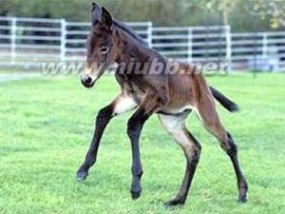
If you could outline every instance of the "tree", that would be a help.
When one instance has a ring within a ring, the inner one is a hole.
[[[270,26],[271,28],[276,29],[281,27],[285,27],[285,2],[281,0],[271,1],[259,0],[257,0],[253,2],[253,9],[254,15],[258,16],[260,19],[265,20],[269,20]]]
[[[285,26],[285,0],[279,0],[226,0],[150,0],[146,1],[132,0],[96,0],[99,4],[106,7],[111,12],[114,17],[124,21],[152,21],[157,26],[186,26],[205,25],[205,20],[208,16],[207,25],[210,19],[211,24],[220,24],[231,25],[234,31],[251,31],[253,26],[257,26],[258,30],[262,30],[279,29]],[[9,16],[35,17],[50,18],[64,18],[68,20],[81,21],[89,21],[90,17],[90,7],[92,0],[27,0],[1,0],[0,15]]]
[[[223,23],[224,25],[228,25],[230,24],[229,19],[231,13],[234,6],[237,4],[238,0],[212,0],[207,3],[207,7],[211,7],[212,4],[219,12],[220,10],[223,16]]]

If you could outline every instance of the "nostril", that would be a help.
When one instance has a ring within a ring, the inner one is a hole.
[[[90,84],[92,82],[92,78],[88,76],[84,76],[81,78],[81,82],[85,84]]]
[[[81,76],[81,81],[84,86],[90,88],[88,87],[92,87],[94,83],[93,79],[91,77],[87,76],[83,76],[82,78]]]
[[[90,77],[86,77],[88,78],[85,78],[84,82],[88,85],[92,83],[92,78]]]

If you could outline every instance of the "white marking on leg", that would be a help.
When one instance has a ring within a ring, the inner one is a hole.
[[[191,146],[192,146],[191,142],[189,142],[189,138],[188,137],[185,133],[185,129],[186,129],[185,125],[185,121],[188,115],[189,114],[186,114],[182,116],[161,115],[159,115],[159,118],[166,130],[174,139],[183,149],[187,150],[191,150]]]
[[[185,118],[186,117],[167,115],[159,115],[159,118],[165,128],[168,132],[172,132],[176,130],[181,130],[184,124]]]
[[[131,110],[135,108],[137,105],[137,104],[132,97],[124,96],[120,97],[115,101],[115,103],[113,112],[113,116],[118,115]]]

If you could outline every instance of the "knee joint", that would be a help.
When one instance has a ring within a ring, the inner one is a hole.
[[[192,160],[194,163],[198,163],[198,162],[200,158],[201,150],[201,146],[199,147],[195,147],[195,149],[193,149],[192,156]]]
[[[140,128],[138,124],[134,123],[131,121],[129,121],[128,124],[127,133],[129,137],[129,138],[133,139],[137,137],[138,137],[140,130]]]
[[[223,142],[221,145],[224,150],[225,150],[228,155],[236,155],[237,153],[237,147],[234,142],[230,134],[228,132],[227,137],[227,142]]]
[[[134,168],[132,167],[131,171],[133,175],[138,177],[141,178],[143,174],[143,170],[140,168]]]
[[[185,154],[189,164],[189,167],[193,166],[198,164],[200,157],[201,152],[201,148],[197,146],[193,146],[195,147],[191,147],[191,150],[190,147],[188,151],[186,150],[185,149]]]
[[[237,154],[237,147],[234,143],[230,143],[229,145],[229,149],[227,151],[228,154],[235,155]]]
[[[96,118],[96,122],[101,122],[108,121],[112,116],[112,109],[110,108],[103,108],[105,109],[101,109],[98,114]]]

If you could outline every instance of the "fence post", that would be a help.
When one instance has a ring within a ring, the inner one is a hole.
[[[11,43],[11,55],[10,64],[13,65],[15,64],[16,54],[16,41],[17,25],[17,19],[16,17],[12,17],[11,20],[11,31],[10,35]]]
[[[267,57],[268,49],[268,40],[267,33],[263,33],[262,48],[262,52],[263,58],[266,58]]]
[[[226,45],[226,59],[228,63],[228,66],[226,68],[226,73],[227,73],[231,72],[232,68],[232,52],[231,35],[231,28],[228,24],[226,27],[225,25],[225,29]]]
[[[187,56],[188,62],[191,62],[192,60],[192,28],[188,28],[187,35],[188,33],[187,39],[188,37],[188,45],[187,45],[188,47],[187,52]]]
[[[66,23],[65,19],[61,19],[60,24],[61,22],[61,31],[60,46],[60,60],[63,62],[65,60],[66,50]]]
[[[149,47],[152,48],[152,29],[153,31],[152,26],[152,22],[148,22],[147,29],[147,42]]]

